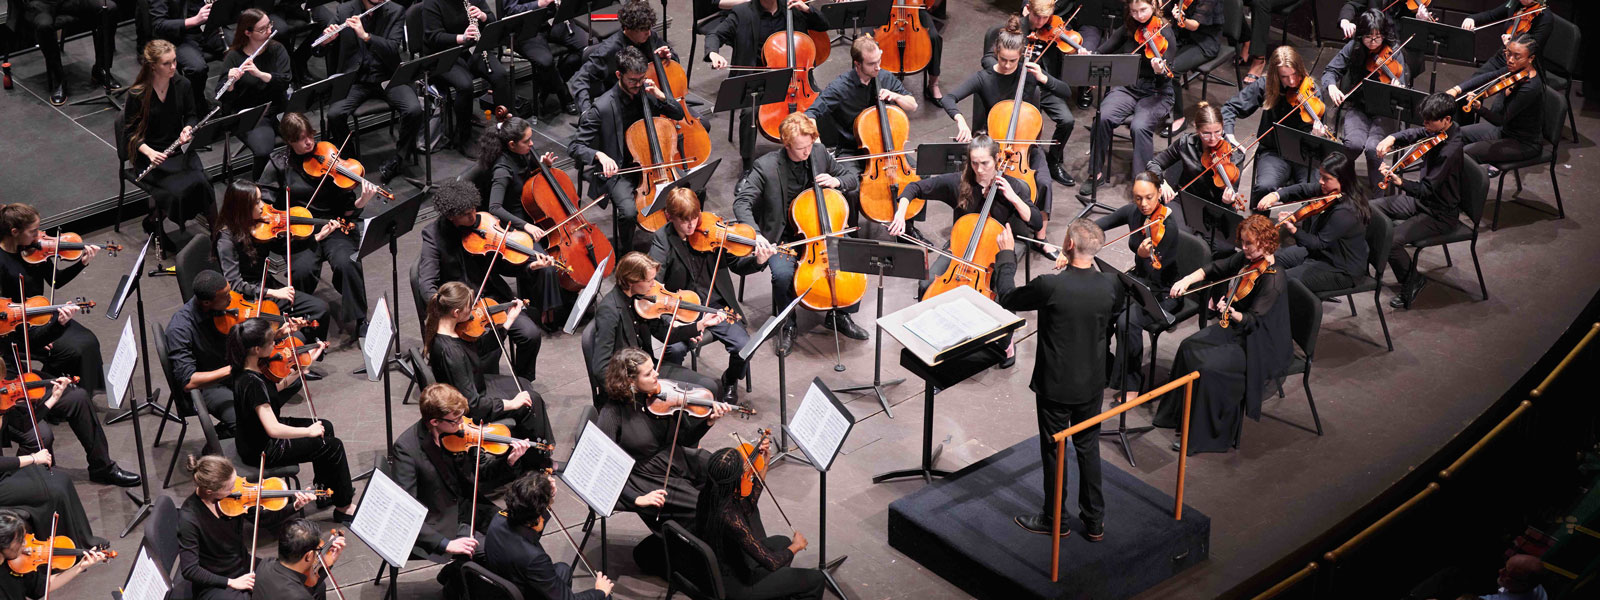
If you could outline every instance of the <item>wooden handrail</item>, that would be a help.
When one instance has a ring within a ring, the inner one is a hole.
[[[1591,326],[1590,330],[1580,341],[1558,364],[1551,372],[1529,395],[1533,398],[1540,398],[1548,387],[1570,364],[1600,332],[1600,321]]]
[[[1198,378],[1200,373],[1196,371],[1174,380],[1156,389],[1146,393],[1109,411],[1103,412],[1094,417],[1072,426],[1054,435],[1053,440],[1059,442],[1063,441],[1072,435],[1099,424],[1108,419],[1148,401],[1163,395]]]
[[[1441,488],[1438,482],[1430,482],[1425,489],[1414,496],[1333,550],[1324,554],[1323,559],[1330,563],[1336,562],[1339,556],[1352,550],[1363,543],[1370,537]]]
[[[1299,571],[1258,595],[1252,600],[1269,600],[1294,587],[1304,580],[1312,575],[1319,569],[1319,565],[1315,562],[1309,563]]]
[[[1438,478],[1443,479],[1449,479],[1453,473],[1457,472],[1480,451],[1531,408],[1531,400],[1523,400],[1516,408],[1446,468],[1440,471]]]

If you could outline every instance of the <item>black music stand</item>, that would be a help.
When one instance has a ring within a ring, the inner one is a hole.
[[[784,68],[770,71],[763,71],[745,75],[728,77],[721,83],[717,93],[713,113],[739,109],[752,110],[764,105],[783,101],[793,74],[793,69]],[[741,163],[747,167],[753,162],[753,144],[747,146],[741,143]],[[754,136],[758,126],[753,115],[747,122],[747,130],[740,135]]]
[[[1324,156],[1337,152],[1345,154],[1352,163],[1361,155],[1362,151],[1349,149],[1341,143],[1319,136],[1288,127],[1275,127],[1272,134],[1277,144],[1278,151],[1283,158],[1289,162],[1308,166],[1313,172]]]
[[[927,276],[927,251],[916,245],[883,242],[869,239],[839,238],[833,256],[837,257],[839,270],[847,272],[876,274],[878,279],[876,309],[876,318],[883,317],[884,280],[887,276],[920,281]],[[894,418],[883,388],[905,382],[903,377],[884,382],[881,377],[881,352],[884,332],[875,326],[874,370],[872,383],[839,387],[835,391],[843,393],[875,393],[887,416]]]
[[[1476,44],[1474,32],[1455,26],[1421,20],[1409,16],[1400,18],[1399,29],[1399,38],[1406,39],[1416,35],[1418,40],[1424,44],[1431,61],[1429,88],[1430,92],[1436,91],[1437,69],[1440,59],[1444,58],[1468,62],[1476,61]]]
[[[1375,80],[1369,80],[1357,93],[1364,111],[1369,115],[1378,115],[1391,116],[1397,121],[1420,126],[1423,122],[1420,111],[1420,105],[1430,94],[1421,91],[1382,83]]]
[[[875,29],[889,23],[894,0],[850,0],[821,5],[822,14],[835,31],[851,30],[850,36],[839,35],[837,39],[853,39],[860,36],[862,29]]]
[[[704,190],[712,175],[720,164],[722,159],[718,158],[686,172],[683,176],[669,184],[658,189],[656,196],[645,210],[639,212],[638,218],[642,218],[656,213],[664,208],[664,202],[672,190],[680,188],[687,188],[693,191],[700,197],[704,197]]]
[[[815,402],[827,402],[823,410],[830,410],[845,422],[836,442],[829,447],[828,440],[795,436],[802,442],[799,446],[807,462],[817,470],[819,477],[818,571],[824,576],[826,584],[841,600],[847,600],[846,596],[833,575],[833,571],[849,557],[843,556],[828,560],[826,550],[827,531],[826,508],[828,503],[826,482],[828,471],[857,420],[819,377],[814,379],[812,384],[820,393],[821,399],[811,399],[808,388],[806,401]],[[806,423],[810,428],[800,428],[800,434],[826,432],[827,426],[816,421],[826,419],[814,419]],[[786,434],[790,433],[786,423],[782,428]],[[803,400],[801,411],[808,405]],[[815,410],[810,415],[819,415]]]
[[[963,168],[967,159],[968,143],[959,142],[921,143],[917,149],[917,164],[919,174],[924,178],[947,173],[955,172]]]
[[[502,17],[483,26],[476,47],[486,52],[508,45],[515,53],[517,46],[517,41],[535,35],[538,25],[549,21],[549,16],[555,9],[549,6]],[[537,91],[537,77],[530,71],[530,100],[537,105],[539,97]],[[515,97],[509,101],[496,101],[514,110]],[[512,76],[507,65],[508,77]],[[539,112],[535,105],[535,115]]]
[[[326,108],[332,101],[347,98],[356,76],[355,72],[334,74],[324,79],[290,91],[286,107],[286,112],[310,113],[314,106],[321,106],[324,110],[319,111],[322,129],[325,132],[328,128],[326,117]]]
[[[1210,247],[1216,248],[1216,232],[1221,231],[1225,240],[1231,237],[1238,226],[1246,217],[1229,207],[1212,202],[1186,191],[1180,191],[1179,196],[1180,207],[1187,228],[1198,233],[1203,232]]]
[[[934,416],[934,402],[936,394],[998,364],[1004,359],[1010,340],[1009,330],[997,339],[981,338],[967,341],[950,357],[935,366],[928,365],[908,349],[901,350],[900,365],[924,380],[924,417],[921,456],[921,461],[918,466],[885,472],[872,478],[873,484],[910,477],[922,477],[927,484],[935,477],[946,477],[951,473],[933,467],[942,451],[943,444],[936,448],[932,444]]]
[[[778,367],[780,415],[780,422],[778,447],[769,463],[774,465],[785,459],[802,461],[811,464],[810,460],[803,454],[797,453],[789,448],[787,427],[788,421],[787,400],[786,353],[775,353],[778,361]],[[739,356],[747,362],[756,350],[777,331],[793,312],[805,295],[801,293],[782,310],[768,319],[739,351]]]
[[[391,367],[397,368],[409,378],[416,380],[406,361],[400,360],[399,345],[399,303],[394,300],[400,298],[398,288],[398,239],[411,231],[415,226],[425,192],[420,191],[412,196],[393,205],[387,210],[374,217],[364,219],[360,226],[361,245],[352,260],[360,264],[367,256],[386,248],[391,256],[391,282],[390,309],[393,333],[397,341],[394,345],[394,354],[390,357]],[[386,422],[389,433],[388,439],[391,447],[393,442],[392,427],[392,412],[388,407],[387,387],[386,383]],[[356,370],[351,374],[364,374],[368,371],[364,366]]]
[[[1101,272],[1116,274],[1129,295],[1138,299],[1139,304],[1155,323],[1165,328],[1173,323],[1173,316],[1161,306],[1159,300],[1150,288],[1121,270],[1114,267],[1097,256],[1095,261]],[[1114,430],[1102,430],[1100,436],[1116,436],[1131,467],[1137,467],[1128,440],[1128,434],[1140,434],[1153,430],[1153,426],[1138,426],[1130,428],[1126,426],[1126,412],[1118,414],[1118,427]],[[1120,400],[1130,363],[1126,350],[1119,345],[1118,352],[1123,354],[1117,380],[1114,389],[1118,390]],[[1119,325],[1120,330],[1125,336],[1144,335],[1144,331],[1133,331],[1125,311],[1123,318]]]
[[[105,314],[108,319],[116,320],[125,306],[130,294],[135,295],[136,317],[138,322],[140,353],[142,366],[144,398],[130,401],[129,410],[121,418],[129,418],[133,423],[136,450],[141,477],[142,497],[127,490],[123,492],[139,506],[120,536],[125,538],[153,510],[153,497],[150,491],[141,425],[138,416],[141,411],[147,408],[160,417],[182,423],[181,419],[175,417],[158,405],[160,393],[153,388],[149,355],[144,349],[149,348],[141,282],[144,262],[149,250],[154,245],[154,234],[150,234],[130,270],[119,280],[112,300]],[[172,394],[179,395],[175,389]]]
[[[1095,103],[1096,111],[1095,122],[1101,118],[1101,107],[1107,86],[1124,86],[1133,85],[1138,81],[1141,61],[1145,60],[1142,55],[1066,55],[1062,56],[1062,81],[1071,86],[1094,86],[1097,92]],[[1109,181],[1110,148],[1104,150],[1104,165],[1094,164],[1092,159],[1087,177],[1093,179],[1097,173]],[[1104,182],[1095,185],[1085,205],[1111,212],[1112,208],[1097,201],[1098,193]]]
[[[1102,0],[1081,0],[1075,4],[1078,12],[1077,22],[1100,29],[1102,33],[1120,27],[1123,18],[1125,1],[1109,2]],[[1059,2],[1057,14],[1065,18],[1070,15],[1073,7],[1068,2]]]
[[[467,51],[466,46],[457,46],[442,51],[401,63],[389,81],[384,84],[384,89],[396,85],[406,85],[415,83],[423,102],[423,115],[432,114],[433,95],[426,92],[426,78],[430,76],[441,76],[452,68],[461,54]],[[425,176],[423,181],[415,184],[425,193],[433,189],[431,152],[423,152]],[[423,118],[423,139],[432,139],[431,119]],[[401,145],[413,142],[408,140],[397,140],[396,153],[401,151]]]
[[[223,143],[222,167],[222,177],[228,184],[233,182],[231,163],[231,140],[235,138],[243,139],[253,129],[257,126],[265,114],[269,104],[262,104],[255,107],[246,109],[232,115],[215,119],[197,132],[191,145],[197,148],[210,146],[220,137]]]

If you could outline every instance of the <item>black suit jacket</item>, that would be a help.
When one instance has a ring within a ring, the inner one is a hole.
[[[592,589],[574,593],[570,565],[555,562],[542,547],[540,542],[542,534],[526,526],[513,526],[502,512],[496,515],[488,529],[476,560],[491,571],[517,586],[525,599],[568,600],[602,600],[607,596],[598,590]],[[545,527],[553,526],[555,522],[549,521]]]
[[[569,153],[582,166],[594,165],[596,152],[603,152],[621,165],[631,162],[630,156],[624,148],[626,131],[633,122],[627,119],[626,103],[639,101],[640,97],[649,98],[652,114],[676,120],[684,118],[681,106],[676,102],[658,100],[653,94],[641,93],[639,97],[629,99],[619,86],[613,86],[595,102],[593,108],[584,112],[580,119],[577,133],[568,146]],[[598,182],[599,172],[597,167],[591,174]],[[631,201],[631,199],[613,199],[613,201]]]
[[[418,535],[415,551],[425,556],[442,556],[449,540],[468,535],[471,506],[471,490],[470,475],[462,478],[459,464],[471,465],[470,459],[454,460],[433,442],[425,425],[419,420],[395,439],[393,475],[394,482],[428,508],[428,515]],[[478,468],[481,481],[504,481],[510,472],[506,460],[490,457]],[[490,485],[479,489],[478,522],[487,526],[487,519],[494,513],[494,505],[485,497],[494,490]],[[446,477],[442,473],[452,473],[454,478]]]
[[[759,233],[774,242],[780,241],[788,219],[788,206],[793,199],[784,197],[783,189],[781,161],[786,159],[785,150],[780,148],[757,159],[750,170],[738,184],[733,207],[737,221],[755,224]],[[840,191],[848,195],[854,192],[858,185],[858,175],[834,160],[819,141],[814,144],[810,157],[814,172],[829,173],[840,180]]]
[[[485,273],[489,266],[489,257],[467,252],[463,246],[461,230],[441,216],[422,230],[423,247],[419,259],[418,277],[426,298],[431,298],[442,284],[452,281],[460,281],[476,289],[484,281]],[[521,268],[502,261],[494,261],[496,275],[488,278],[483,294],[503,301],[518,298],[501,275],[507,273],[502,268]]]
[[[633,45],[622,32],[618,31],[598,43],[583,50],[584,62],[571,81],[570,87],[580,111],[587,113],[604,93],[616,85],[616,56],[626,46],[633,46],[641,51],[647,60],[654,49],[669,44],[654,30],[644,44]],[[671,59],[676,61],[680,60],[676,52],[671,52]]]
[[[669,290],[678,291],[690,288],[697,294],[705,294],[704,288],[697,285],[691,288],[690,257],[702,254],[694,249],[670,226],[660,228],[653,236],[648,256],[662,265],[656,276]],[[743,314],[729,272],[745,275],[750,275],[763,269],[765,265],[759,262],[752,253],[743,257],[727,255],[722,258],[722,268],[718,269],[713,285],[715,293],[710,297],[703,298],[705,305],[714,307],[725,306],[735,313]]]
[[[1112,318],[1117,314],[1124,300],[1124,288],[1114,274],[1070,267],[1058,272],[1036,277],[1021,288],[1014,287],[1015,255],[1010,251],[1002,251],[997,258],[996,287],[1001,305],[1011,311],[1037,310],[1039,331],[1037,356],[1030,387],[1038,396],[1052,403],[1073,404],[1099,401],[1107,382],[1107,337]]]
[[[654,356],[654,342],[649,338],[665,336],[667,329],[661,319],[650,320],[641,330],[632,303],[620,286],[615,286],[612,291],[596,300],[593,324],[595,328],[594,344],[588,362],[589,373],[596,378],[603,376],[606,367],[617,350],[630,347],[641,349]],[[690,339],[699,333],[697,325],[692,323],[673,328],[670,341],[682,341]]]

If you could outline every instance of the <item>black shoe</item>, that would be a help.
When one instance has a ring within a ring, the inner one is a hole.
[[[780,327],[775,353],[779,356],[788,356],[792,349],[796,333],[796,327],[792,322],[788,322]]]
[[[1054,525],[1051,518],[1044,514],[1030,514],[1028,515],[1021,515],[1014,517],[1014,522],[1025,530],[1034,533],[1044,535],[1050,535]],[[1070,529],[1062,528],[1059,536],[1063,538],[1070,536]]]
[[[571,100],[562,101],[562,112],[570,116],[576,116],[580,114],[575,101]]]
[[[353,523],[355,517],[355,513],[345,513],[338,510],[334,510],[332,516],[334,523],[347,524]]]
[[[113,76],[107,68],[101,67],[96,67],[91,70],[90,80],[92,84],[97,84],[102,86],[108,91],[114,92],[120,90],[124,87],[122,83]]]
[[[1017,362],[1015,354],[1006,357],[997,365],[1002,369],[1008,369],[1013,367]]]
[[[1087,202],[1095,197],[1096,188],[1104,184],[1104,182],[1101,178],[1093,177],[1087,177],[1081,184],[1076,194],[1080,201]]]
[[[1059,260],[1059,253],[1038,244],[1029,244],[1028,246],[1036,253],[1048,259],[1053,262]]]
[[[399,176],[403,168],[403,162],[399,156],[395,155],[379,167],[379,178],[381,182],[386,184],[398,176]]]
[[[65,104],[67,98],[64,86],[64,82],[56,81],[52,83],[50,95],[50,103],[55,106],[61,106]]]
[[[1077,185],[1076,181],[1066,170],[1062,164],[1056,162],[1049,165],[1050,176],[1058,183],[1064,186],[1071,187]]]
[[[1077,105],[1080,109],[1087,109],[1091,107],[1093,103],[1093,92],[1092,88],[1086,86],[1081,88],[1080,86],[1076,101]]]
[[[1420,275],[1414,275],[1413,279],[1415,283],[1408,282],[1394,298],[1392,298],[1389,304],[1391,308],[1400,309],[1409,309],[1418,293],[1427,283],[1427,278]]]
[[[849,338],[861,341],[869,339],[869,333],[854,322],[848,314],[836,311],[831,311],[824,321],[824,327],[835,331]]]
[[[333,506],[333,500],[331,495],[326,496],[318,496],[314,503],[317,510],[321,510],[329,508]]]
[[[1091,542],[1100,542],[1104,540],[1104,523],[1086,523],[1084,533],[1084,538]]]
[[[932,93],[932,88],[925,86],[923,89],[922,94],[923,98],[931,102],[937,103],[941,100],[942,96],[936,98]]]
[[[304,378],[309,381],[318,381],[324,379],[325,375],[315,368],[307,368],[304,372]]]
[[[1161,128],[1160,135],[1164,138],[1169,139],[1181,132],[1188,127],[1188,121],[1186,120],[1181,126],[1174,128],[1169,124],[1166,126]]]
[[[142,478],[137,474],[125,470],[113,464],[108,470],[90,474],[90,480],[95,483],[111,485],[128,488],[137,486],[142,483]]]
[[[740,382],[736,379],[730,382],[726,381],[723,382],[721,397],[718,400],[724,403],[732,405],[739,405],[739,397],[738,390]]]

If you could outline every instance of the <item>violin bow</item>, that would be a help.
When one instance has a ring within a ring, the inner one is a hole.
[[[288,359],[298,378],[313,420],[320,421],[316,411],[311,391],[303,369],[299,365],[298,351],[295,347],[293,342],[290,342]],[[292,265],[293,259],[291,227],[285,227],[286,274],[290,287],[293,287]],[[285,187],[285,209],[284,214],[286,219],[290,218],[288,210],[291,205],[289,188]],[[319,344],[324,343],[319,340]]]
[[[754,473],[764,489],[769,488],[761,471],[755,468],[748,454],[739,452],[746,466]],[[772,493],[764,494],[771,499],[787,525],[793,530],[793,524],[787,516],[781,504]],[[737,432],[730,432],[730,435],[735,439],[737,444],[743,445],[744,443],[742,439]],[[752,446],[752,452],[759,450],[759,442]],[[762,436],[767,438],[767,433]]]
[[[1102,249],[1111,246],[1116,243],[1133,235],[1134,234],[1152,227],[1156,224],[1161,223],[1161,221],[1153,219],[1149,219],[1143,226],[1133,229],[1120,236],[1101,245]]]
[[[50,304],[55,304],[55,296],[59,266],[60,237],[62,232],[58,225],[56,238],[57,248],[57,255],[51,260],[52,270],[49,295],[49,300]]]
[[[1248,270],[1248,269],[1238,274],[1221,280],[1208,283],[1199,287],[1191,288],[1182,294],[1184,296],[1225,283],[1231,282],[1241,278],[1252,271]]]
[[[261,501],[264,483],[265,478],[260,476],[265,474],[265,453],[261,452],[259,460],[257,489],[256,493],[257,497],[254,519],[254,523],[252,529],[252,541],[250,547],[250,573],[254,574],[256,570],[256,555],[260,516],[263,511]]]
[[[12,344],[13,359],[19,366],[19,371],[31,373],[31,343],[29,339],[29,331],[30,327],[27,321],[26,295],[24,281],[24,275],[19,273],[19,293],[24,301],[20,303],[23,317],[19,327],[22,331],[23,337],[23,355],[19,357],[16,343]],[[24,385],[23,401],[27,405],[31,424],[39,450],[45,450],[37,425],[37,419],[31,399],[27,395]],[[52,464],[47,466],[47,471],[53,471],[53,455]]]
[[[335,164],[339,159],[345,146],[349,141],[354,130],[348,132],[345,139],[335,151],[335,153],[329,159],[329,163],[325,165],[324,174],[319,178],[318,185],[314,188],[313,193],[306,206],[308,211],[320,190],[335,168]],[[284,188],[286,199],[289,192],[289,186],[285,184]]]
[[[54,538],[57,534],[59,521],[59,512],[52,512],[50,534],[45,545],[46,559],[44,564],[46,576],[45,587],[45,593],[42,600],[49,600],[50,594],[50,580],[53,576],[51,566],[54,556]]]
[[[1518,13],[1514,13],[1512,16],[1481,25],[1475,24],[1473,31],[1484,29],[1506,22],[1537,14],[1544,11],[1549,6],[1546,4],[1542,4],[1535,8],[1524,9]]]
[[[563,534],[575,551],[576,556],[586,569],[595,574],[599,573],[588,562],[581,549],[573,538],[560,519],[553,507],[549,509],[550,516],[555,520],[557,527]],[[570,584],[573,572],[569,569],[568,581]],[[551,475],[552,488],[556,479]],[[547,474],[552,474],[553,469],[546,469]]]
[[[340,587],[331,570],[331,566],[325,559],[325,553],[318,553],[316,561],[328,578],[332,588],[340,600],[345,600]],[[338,529],[333,529],[333,538],[343,537],[342,534]],[[330,548],[332,544],[330,540],[329,544]]]

